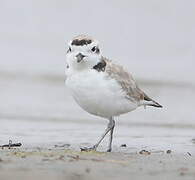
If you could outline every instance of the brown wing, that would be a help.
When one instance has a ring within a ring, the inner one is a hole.
[[[111,78],[115,79],[121,86],[124,92],[126,92],[127,98],[128,98],[135,101],[139,101],[144,100],[144,94],[138,87],[136,83],[131,74],[126,71],[122,66],[115,64],[111,61],[105,58],[104,57],[104,61],[106,62],[106,68],[105,70]]]
[[[145,104],[148,105],[158,107],[162,107],[162,106],[147,96],[137,85],[131,74],[125,70],[122,66],[115,64],[111,61],[105,58],[102,60],[106,62],[106,66],[105,70],[111,78],[114,78],[121,86],[123,90],[126,94],[126,98],[132,101],[138,102],[143,101],[147,101],[149,102]]]

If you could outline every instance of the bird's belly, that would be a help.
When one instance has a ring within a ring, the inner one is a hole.
[[[120,86],[115,80],[110,78],[107,76],[102,72],[99,72],[94,71],[86,73],[74,75],[67,79],[66,84],[67,86],[70,90],[73,96],[76,101],[83,109],[92,114],[108,118],[112,116],[117,116],[121,114],[126,113],[135,109],[136,109],[137,105],[136,103],[132,102],[126,98],[125,99],[125,94],[121,87]]]

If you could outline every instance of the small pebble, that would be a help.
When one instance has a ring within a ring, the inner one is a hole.
[[[138,153],[141,154],[146,155],[150,155],[151,153],[151,152],[144,150],[142,150]]]
[[[62,155],[60,155],[58,159],[60,160],[64,160],[64,156]]]
[[[125,144],[123,144],[119,147],[127,147],[127,145]]]
[[[90,168],[87,168],[85,169],[86,173],[90,173],[91,169],[90,171]]]
[[[50,159],[45,158],[43,159],[41,160],[43,161],[50,161]]]
[[[64,144],[60,145],[55,145],[55,148],[67,148],[71,146],[70,144]]]
[[[74,156],[70,155],[66,156],[68,157],[75,160],[79,160],[80,159],[79,155]]]
[[[186,174],[184,172],[180,172],[180,176],[184,176]]]
[[[171,154],[173,152],[171,150],[167,150],[166,152],[167,154]]]

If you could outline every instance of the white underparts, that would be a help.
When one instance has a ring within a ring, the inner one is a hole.
[[[109,78],[109,76],[104,72],[99,72],[93,69],[88,70],[71,74],[71,76],[68,76],[67,81],[66,79],[66,84],[72,95],[78,104],[86,111],[92,114],[108,118],[112,116],[118,116],[125,113],[129,112],[137,108],[138,107],[138,103],[134,102],[132,102],[125,97],[126,95],[119,84],[113,79]]]

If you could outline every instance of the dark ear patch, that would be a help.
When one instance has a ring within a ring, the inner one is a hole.
[[[92,41],[93,40],[88,39],[84,39],[80,40],[78,39],[76,39],[72,41],[71,45],[81,46],[90,44]]]
[[[99,72],[104,71],[105,71],[106,63],[103,59],[102,61],[97,64],[92,68],[96,70]]]
[[[100,49],[98,47],[96,50],[97,55],[98,54],[100,53]]]

